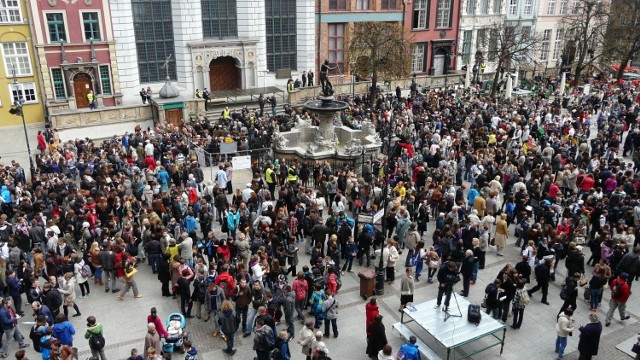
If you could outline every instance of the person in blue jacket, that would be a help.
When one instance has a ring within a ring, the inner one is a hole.
[[[404,360],[421,360],[421,355],[416,344],[417,340],[415,336],[411,335],[409,339],[409,342],[402,345],[399,350],[398,354],[402,354]]]
[[[275,340],[275,348],[272,354],[272,359],[283,360],[291,360],[291,356],[288,343],[289,333],[285,330],[281,330],[278,335],[278,336]]]
[[[0,350],[0,358],[6,358],[8,355],[8,349],[13,340],[18,340],[20,348],[25,348],[30,345],[24,342],[24,337],[21,333],[17,324],[17,319],[14,311],[11,307],[13,301],[9,298],[4,298],[1,302],[3,307],[0,307],[0,322],[4,334],[2,346]]]
[[[53,327],[53,337],[60,340],[61,344],[66,345],[73,346],[73,336],[76,332],[72,324],[68,320],[64,314],[57,314],[56,321]]]

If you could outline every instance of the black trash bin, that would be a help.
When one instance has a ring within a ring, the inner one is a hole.
[[[369,297],[374,295],[375,291],[375,271],[371,269],[364,269],[358,273],[360,280],[360,294],[365,301]]]

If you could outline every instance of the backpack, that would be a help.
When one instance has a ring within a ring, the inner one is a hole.
[[[232,287],[230,283],[226,280],[221,280],[218,286],[221,287],[225,295],[225,298],[230,299],[234,291],[234,287]]]
[[[263,345],[270,351],[275,348],[275,341],[274,334],[271,332],[265,335],[262,340]]]
[[[518,304],[519,308],[525,308],[530,302],[530,298],[527,291],[523,288],[518,290],[519,294],[519,299]]]
[[[90,276],[91,276],[91,269],[89,265],[88,264],[84,264],[86,265],[83,265],[80,271],[81,276],[86,278]]]
[[[91,349],[94,350],[98,350],[98,351],[103,349],[105,345],[105,339],[102,334],[103,333],[97,333],[92,335],[90,340],[89,343]]]
[[[560,296],[561,300],[566,300],[568,297],[567,291],[567,287],[566,283],[564,284],[563,284],[560,292]]]
[[[615,286],[611,287],[612,291],[612,297],[616,297],[620,296],[620,289],[623,283],[622,282],[618,282]]]

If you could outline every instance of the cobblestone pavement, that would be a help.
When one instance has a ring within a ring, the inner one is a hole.
[[[126,359],[132,347],[142,350],[146,331],[146,317],[150,308],[155,306],[163,320],[172,312],[180,311],[176,300],[160,297],[160,285],[146,264],[142,264],[137,275],[138,285],[143,298],[135,301],[129,292],[123,302],[118,302],[113,294],[104,292],[104,288],[91,284],[91,296],[77,301],[84,316],[70,319],[77,330],[74,345],[79,348],[80,359],[86,359],[89,355],[88,343],[82,338],[86,328],[85,317],[92,314],[105,326],[106,350],[109,359]],[[507,326],[506,342],[502,359],[521,359],[526,356],[536,356],[542,359],[554,359],[555,327],[556,314],[562,303],[559,297],[560,285],[566,270],[560,263],[556,282],[550,286],[549,306],[540,304],[540,293],[533,294],[531,303],[525,311],[522,329],[516,331]],[[340,336],[326,341],[333,360],[350,359],[366,359],[365,350],[364,302],[359,293],[359,280],[356,273],[362,269],[354,263],[354,272],[345,274],[342,288],[337,298],[340,304],[338,323]],[[604,328],[600,344],[600,359],[627,359],[631,357],[615,347],[640,331],[640,304],[634,293],[626,307],[632,318],[624,322],[614,319],[611,326]],[[220,350],[224,347],[223,339],[211,337],[212,323],[193,318],[188,321],[187,329],[203,360],[230,358]],[[479,272],[476,285],[471,287],[469,302],[478,304],[482,301],[485,287],[506,263],[514,264],[519,258],[518,248],[508,245],[505,257],[497,257],[493,248],[487,253],[487,267]],[[384,317],[388,340],[395,352],[403,342],[391,328],[392,324],[400,320],[399,305],[399,280],[392,285],[385,285],[385,295],[379,297],[380,310]],[[238,350],[234,359],[253,359],[252,337],[236,336],[235,346]],[[433,299],[437,292],[436,285],[421,281],[416,285],[415,298],[416,303]],[[577,329],[569,340],[565,359],[577,359],[579,334]],[[587,323],[588,305],[579,300],[576,315],[576,324]],[[234,186],[245,186],[250,176],[249,171],[239,171],[234,174]],[[456,355],[459,357],[483,347],[484,340],[464,346]],[[498,358],[499,348],[493,348],[471,358],[476,359],[487,359]],[[20,323],[20,329],[26,337],[29,333],[31,316],[27,315]],[[303,359],[302,350],[293,340],[291,344],[292,359]],[[430,222],[429,231],[424,237],[429,245],[435,223]],[[605,291],[605,296],[602,305],[605,312],[608,308],[610,291]],[[442,356],[446,352],[431,341],[425,341]],[[300,266],[308,263],[308,256],[300,254]],[[33,359],[41,358],[29,347],[29,357]],[[398,278],[403,271],[399,264],[396,270]],[[18,346],[14,342],[9,351],[14,352]],[[296,322],[296,335],[300,328],[300,323]],[[605,313],[598,312],[603,320]],[[510,238],[509,245],[515,241]]]

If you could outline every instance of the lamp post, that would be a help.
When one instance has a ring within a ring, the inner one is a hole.
[[[23,105],[25,102],[20,86],[17,80],[15,65],[12,65],[13,84],[17,98],[14,102],[14,107],[9,111],[11,114],[21,116],[24,132],[27,148],[28,155],[30,164],[30,171],[31,179],[35,178],[35,168],[31,151],[30,144],[25,121]]]
[[[395,112],[393,112],[391,116],[391,120],[389,124],[389,129],[387,137],[387,160],[385,172],[385,186],[383,192],[383,204],[382,235],[386,238],[387,229],[386,218],[385,220],[388,204],[389,182],[388,175],[389,163],[395,151],[395,145],[398,139],[397,137],[393,136],[394,129],[393,122],[395,119]],[[383,251],[385,244],[384,240],[380,245],[380,250],[378,266],[376,269],[376,278],[375,289],[376,295],[384,295],[384,287],[385,271],[383,261]]]

